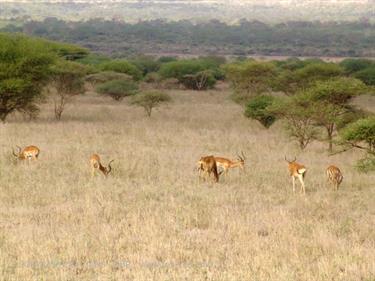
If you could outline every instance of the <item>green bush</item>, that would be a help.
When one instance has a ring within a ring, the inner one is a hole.
[[[198,59],[194,59],[184,60],[175,61],[163,64],[160,69],[159,73],[162,79],[172,78],[176,78],[179,82],[183,84],[188,88],[192,89],[196,89],[196,86],[194,86],[194,80],[197,81],[203,78],[208,80],[206,85],[204,87],[208,88],[213,86],[217,79],[223,79],[224,77],[223,71],[220,68],[220,63],[213,58],[202,58]],[[207,74],[209,70],[210,74]]]
[[[86,81],[89,82],[94,85],[107,82],[113,80],[132,80],[132,78],[130,75],[122,73],[120,73],[112,71],[104,71],[102,72],[101,72],[93,74],[86,76]]]
[[[103,71],[111,71],[128,74],[128,75],[132,76],[135,81],[139,81],[142,77],[142,72],[134,65],[126,60],[111,60],[113,61],[106,62],[99,65],[99,68]]]
[[[130,60],[131,63],[138,67],[138,69],[142,72],[143,76],[147,75],[149,73],[156,72],[159,70],[161,63],[153,58],[154,57],[146,56],[139,56],[141,57],[137,57]]]
[[[148,83],[158,83],[160,80],[160,75],[156,72],[151,72],[149,73],[145,76],[144,81]]]
[[[355,74],[354,76],[362,81],[367,85],[371,86],[375,86],[375,65],[371,67],[370,67],[356,73]]]
[[[112,60],[108,57],[103,55],[97,54],[89,54],[89,55],[83,58],[78,59],[77,62],[88,65],[97,66],[104,63],[111,61]]]
[[[159,58],[158,61],[159,62],[162,64],[171,62],[179,60],[175,57],[167,56],[163,56]]]
[[[271,106],[273,103],[275,99],[274,97],[270,96],[261,95],[261,96],[254,97],[247,105],[246,107],[245,114],[246,117],[254,119],[260,122],[264,127],[269,128],[276,120],[276,116],[267,110],[267,107]]]
[[[138,86],[136,82],[127,80],[114,80],[101,84],[101,85],[97,87],[97,92],[104,95],[107,95],[113,98],[114,100],[119,101],[123,99],[125,97],[133,95],[138,91]]]
[[[372,60],[364,59],[346,59],[339,63],[345,70],[345,72],[351,74],[356,72],[361,71],[371,66],[372,65],[374,65],[374,62]]]
[[[195,74],[192,74],[183,76],[182,81],[181,81],[184,86],[189,89],[198,90],[205,90],[213,88],[216,83],[216,78],[215,80],[214,76],[211,71],[207,70],[205,71],[201,71]]]
[[[370,172],[375,171],[375,157],[372,156],[368,156],[358,161],[356,166],[359,171],[365,173],[366,173]]]

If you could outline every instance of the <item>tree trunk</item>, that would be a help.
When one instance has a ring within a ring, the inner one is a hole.
[[[61,120],[62,113],[63,113],[66,102],[64,95],[59,95],[58,99],[60,100],[56,101],[55,99],[55,119],[59,121]]]
[[[145,109],[148,116],[149,117],[151,117],[152,109],[152,107],[146,107]]]
[[[329,149],[328,147],[329,152],[332,152],[333,150],[333,140],[334,124],[332,123],[326,126],[327,134],[327,138],[329,145]]]

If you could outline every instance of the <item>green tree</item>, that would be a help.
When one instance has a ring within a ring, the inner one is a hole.
[[[312,111],[313,117],[319,126],[323,126],[325,128],[327,135],[327,140],[329,144],[329,151],[332,151],[333,147],[333,135],[339,124],[341,126],[351,119],[347,117],[357,110],[348,103],[356,96],[366,93],[366,86],[359,80],[352,78],[340,77],[342,78],[336,78],[326,81],[320,81],[308,89],[304,93],[300,94],[301,98],[305,100]]]
[[[265,93],[270,92],[273,86],[273,81],[277,74],[275,65],[271,63],[267,62],[245,61],[246,62],[231,64],[224,67],[225,73],[227,78],[231,83],[235,93],[234,92],[233,98],[236,102],[246,104],[249,100],[255,96]]]
[[[246,117],[254,119],[260,122],[265,128],[269,128],[276,120],[276,116],[267,109],[274,103],[275,99],[273,96],[268,96],[262,95],[260,96],[254,97],[247,105],[246,107],[245,114]]]
[[[71,100],[75,96],[84,93],[84,77],[86,74],[86,69],[82,64],[66,61],[61,61],[53,67],[53,76],[51,85],[55,89],[54,98],[54,112],[56,120],[61,120],[62,114],[67,105]]]
[[[293,97],[275,100],[275,101],[272,105],[268,107],[268,111],[273,114],[279,118],[284,119],[287,123],[286,128],[288,133],[290,137],[298,142],[300,149],[305,149],[313,140],[317,138],[317,131],[315,126],[315,122],[313,116],[312,108],[308,106],[310,103],[300,96],[293,96]]]
[[[109,81],[102,84],[97,87],[97,92],[101,94],[110,96],[112,98],[117,101],[121,101],[124,97],[130,96],[136,94],[138,90],[138,85],[136,82],[129,80],[111,80],[113,81]]]
[[[162,92],[156,91],[148,91],[140,94],[135,95],[131,100],[131,104],[143,107],[149,118],[151,115],[153,107],[154,108],[158,106],[163,103],[169,102],[171,101],[171,97],[167,94]]]
[[[289,70],[281,71],[278,76],[274,84],[274,89],[283,92],[288,95],[292,95],[296,93],[301,90],[307,89],[317,81],[325,81],[337,77],[344,75],[344,70],[339,65],[332,63],[324,63],[320,62],[318,63],[312,63],[305,66],[294,71]]]
[[[348,150],[353,148],[362,150],[366,153],[365,158],[361,159],[358,163],[358,168],[363,171],[375,171],[375,116],[371,116],[366,118],[360,119],[350,124],[340,132],[341,134],[341,143],[344,147],[344,151]]]
[[[33,112],[37,112],[37,104],[42,97],[42,90],[48,81],[51,73],[50,68],[55,59],[55,55],[51,51],[44,41],[17,35],[0,34],[0,120],[4,122],[9,114],[16,111],[29,112],[31,108]]]

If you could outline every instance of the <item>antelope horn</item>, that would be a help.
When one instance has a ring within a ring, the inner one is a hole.
[[[238,160],[243,161],[244,161],[244,158],[242,157],[237,153]]]
[[[287,160],[286,156],[285,155],[285,159],[288,163],[292,163],[296,161],[296,156],[293,161],[291,161]]]
[[[16,154],[14,150],[14,148],[12,148],[12,153],[15,157],[19,157],[20,156]]]
[[[108,168],[106,169],[108,169],[107,174],[109,174],[112,170],[111,163],[115,160],[111,160],[108,164]]]

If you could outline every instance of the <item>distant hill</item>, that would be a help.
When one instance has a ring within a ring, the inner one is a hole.
[[[0,0],[0,20],[26,20],[30,19],[39,20],[49,17],[55,17],[60,19],[76,21],[97,18],[115,19],[119,21],[134,22],[141,20],[149,20],[158,19],[177,20],[186,19],[198,22],[207,21],[211,19],[218,19],[230,23],[237,23],[240,19],[257,20],[268,23],[276,23],[294,20],[318,21],[353,21],[362,20],[371,22],[375,20],[375,0],[233,0],[229,1],[225,0]]]

